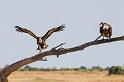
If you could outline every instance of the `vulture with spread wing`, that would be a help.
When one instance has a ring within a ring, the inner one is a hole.
[[[36,36],[33,32],[25,28],[22,28],[18,26],[15,26],[16,30],[16,31],[21,32],[27,33],[36,39],[37,41],[38,48],[36,49],[39,50],[41,53],[42,50],[47,48],[48,46],[46,43],[46,39],[52,34],[55,32],[63,31],[65,29],[62,29],[66,27],[63,25],[60,26],[56,27],[49,30],[48,31],[44,36],[40,37]]]
[[[95,40],[98,40],[102,35],[103,37],[104,40],[104,37],[107,37],[107,39],[110,39],[112,35],[112,28],[109,24],[101,22],[99,25],[100,27],[100,33],[101,35]]]

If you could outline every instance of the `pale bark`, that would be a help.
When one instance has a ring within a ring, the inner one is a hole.
[[[121,41],[124,40],[124,36],[120,36],[122,37],[118,37],[112,38],[108,40],[101,40],[91,41],[77,46],[69,48],[57,48],[63,45],[63,43],[55,47],[50,50],[46,51],[42,53],[37,54],[31,57],[23,59],[12,64],[7,67],[6,67],[2,70],[0,72],[0,82],[8,82],[7,79],[7,78],[11,73],[15,71],[21,67],[30,63],[31,63],[42,60],[43,61],[46,61],[46,59],[44,60],[44,57],[53,55],[57,55],[57,56],[72,52],[79,51],[79,50],[83,50],[88,47],[93,45],[97,45],[100,44],[113,42],[117,41]]]

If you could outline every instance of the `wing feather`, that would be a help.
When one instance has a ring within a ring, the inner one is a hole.
[[[110,24],[105,23],[108,27],[109,25],[109,33],[111,37],[112,35],[112,28]]]
[[[110,29],[109,33],[110,31],[110,36],[112,36],[112,30],[111,25],[109,29]]]
[[[65,29],[62,29],[66,27],[63,25],[60,26],[55,28],[53,28],[49,30],[48,31],[42,38],[44,40],[46,40],[49,36],[55,32],[63,31]]]
[[[27,33],[33,37],[37,39],[37,36],[31,31],[27,29],[19,27],[20,26],[16,26],[15,25],[16,31],[21,32]]]
[[[103,33],[103,25],[102,27],[101,25],[100,30],[101,36]]]

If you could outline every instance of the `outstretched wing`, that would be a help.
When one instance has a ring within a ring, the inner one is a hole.
[[[16,31],[21,32],[27,33],[33,37],[37,39],[37,36],[31,31],[27,29],[19,27],[20,26],[16,26],[15,25]]]
[[[52,33],[62,31],[65,29],[62,29],[66,27],[63,25],[60,26],[55,28],[53,28],[49,30],[48,31],[42,38],[44,40],[46,40]]]

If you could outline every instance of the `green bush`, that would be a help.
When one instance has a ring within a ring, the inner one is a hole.
[[[111,74],[115,75],[124,74],[124,68],[123,70],[122,66],[113,66],[109,68],[108,71],[109,71],[108,75],[113,75]]]

